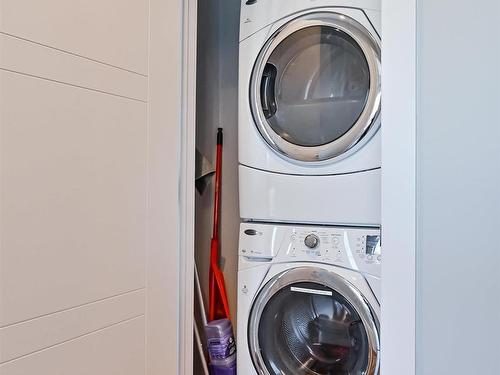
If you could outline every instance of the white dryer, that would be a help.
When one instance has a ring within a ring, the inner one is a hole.
[[[242,223],[240,230],[238,284],[237,339],[238,375],[298,375],[317,374],[379,375],[380,335],[379,331],[381,250],[380,245],[380,232],[378,228],[320,227]]]
[[[285,222],[380,225],[380,171],[381,163],[380,140],[380,0],[242,0],[239,52],[239,147],[240,213],[243,219]]]

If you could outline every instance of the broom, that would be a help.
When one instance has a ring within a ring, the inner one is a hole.
[[[219,265],[220,261],[219,256],[220,242],[219,238],[221,194],[222,160],[222,155],[223,133],[222,128],[218,128],[217,135],[216,165],[215,170],[215,188],[213,226],[213,231],[210,249],[209,289],[209,321],[226,318],[230,320],[229,308],[225,284],[224,277]]]

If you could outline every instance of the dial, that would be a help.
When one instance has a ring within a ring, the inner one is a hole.
[[[312,249],[316,248],[319,244],[319,240],[320,241],[318,236],[314,234],[310,234],[305,237],[304,242],[307,247]]]

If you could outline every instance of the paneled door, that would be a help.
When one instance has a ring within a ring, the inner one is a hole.
[[[178,190],[181,107],[182,1],[140,0],[0,0],[0,94],[1,176],[0,321],[0,374],[5,375],[110,375],[173,374],[177,372],[179,296],[178,291]]]

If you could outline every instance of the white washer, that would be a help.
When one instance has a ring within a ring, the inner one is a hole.
[[[240,214],[243,219],[285,222],[380,225],[380,171],[381,163],[380,140],[380,0],[248,0],[242,0],[239,54],[239,144]]]
[[[282,375],[331,374],[374,375],[379,374],[379,362],[380,345],[379,334],[381,253],[380,242],[380,230],[376,228],[334,227],[324,226],[320,227],[242,223],[240,229],[238,282],[237,345],[238,375]]]

